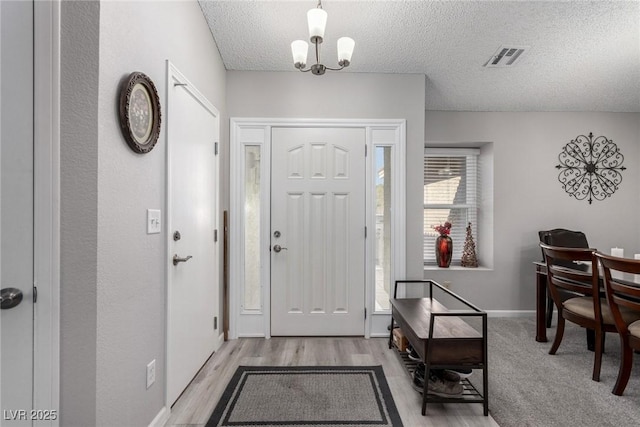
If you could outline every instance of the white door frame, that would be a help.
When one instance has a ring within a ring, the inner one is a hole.
[[[38,299],[34,307],[34,409],[49,409],[57,411],[56,420],[34,422],[34,425],[59,426],[60,344],[60,258],[59,254],[60,240],[60,96],[60,0],[52,0],[47,2],[34,1],[34,164],[34,280],[38,290]]]
[[[365,307],[368,314],[365,323],[364,337],[388,335],[389,312],[374,313],[375,271],[375,231],[375,202],[373,198],[373,184],[375,168],[374,146],[394,146],[393,166],[394,174],[392,193],[392,266],[391,277],[395,279],[404,278],[406,263],[405,251],[406,227],[405,215],[406,205],[406,176],[405,171],[406,119],[303,119],[281,118],[230,118],[230,262],[229,266],[230,294],[229,302],[230,314],[229,337],[233,339],[240,337],[271,337],[270,323],[270,255],[269,251],[270,231],[271,127],[301,127],[364,128],[368,153],[366,164],[366,225],[370,237],[366,240],[365,275]],[[261,207],[260,235],[261,247],[261,308],[256,310],[246,310],[242,307],[244,259],[244,150],[245,146],[259,146],[261,155],[260,179]]]
[[[169,261],[172,256],[171,249],[172,231],[172,219],[171,215],[172,203],[171,184],[172,180],[171,169],[172,163],[170,155],[170,148],[172,144],[169,138],[169,120],[165,120],[165,127],[166,142],[165,150],[166,162],[166,179],[165,186],[166,190],[165,221],[164,231],[165,235],[165,255],[166,267],[165,271],[166,283],[166,309],[165,350],[166,357],[164,370],[165,386],[164,395],[165,405],[152,424],[161,426],[168,417],[173,402],[169,402],[167,377],[170,364],[169,359],[169,336],[170,321],[169,302],[171,298],[171,269],[174,268]],[[170,94],[174,84],[181,85],[206,109],[212,113],[216,118],[218,135],[215,143],[219,145],[220,129],[220,112],[207,99],[171,62],[167,59],[166,102],[166,108],[165,117],[171,115],[172,101]],[[218,284],[222,283],[220,276],[220,260],[221,252],[218,244],[221,240],[220,224],[219,220],[220,202],[220,164],[217,148],[213,160],[216,170],[216,175],[214,180],[215,202],[216,209],[214,221],[218,236],[215,246],[215,252],[216,272],[218,272]],[[215,351],[217,351],[224,340],[224,335],[220,333]],[[218,312],[218,331],[222,330],[222,320]]]
[[[60,202],[60,0],[52,0],[47,2],[34,1],[34,277],[34,284],[38,290],[38,301],[34,306],[34,331],[33,408],[57,411],[55,419],[44,421],[35,421],[34,425],[59,426],[60,342]]]

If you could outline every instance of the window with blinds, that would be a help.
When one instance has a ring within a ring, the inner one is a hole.
[[[432,149],[425,149],[424,166],[424,263],[428,265],[435,265],[435,241],[439,234],[433,227],[449,221],[452,225],[450,236],[453,242],[453,254],[452,265],[460,261],[464,246],[467,224],[471,222],[477,251],[478,246],[477,233],[477,204],[479,187],[478,182],[478,161],[479,149]]]

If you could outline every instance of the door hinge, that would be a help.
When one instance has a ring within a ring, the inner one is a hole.
[[[367,237],[367,228],[365,225],[364,232],[364,236],[366,240]]]
[[[218,319],[216,315],[214,318],[214,323],[213,321],[214,326],[214,330],[217,330],[218,326]]]
[[[218,231],[216,228],[214,231],[214,242],[217,242],[218,240]]]
[[[364,311],[364,317],[366,320],[367,316],[367,308],[365,308]]]
[[[215,155],[218,155],[218,144],[219,144],[216,140],[215,144],[215,148],[214,149]]]
[[[33,288],[33,303],[36,303],[37,301],[38,293],[37,288],[35,285]]]
[[[365,157],[369,156],[368,155],[368,147],[369,146],[365,145]]]

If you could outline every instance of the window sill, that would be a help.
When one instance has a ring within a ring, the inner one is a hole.
[[[473,268],[458,266],[451,266],[447,268],[441,268],[435,265],[424,265],[424,271],[465,271],[465,272],[469,271],[493,271],[493,268],[478,266],[480,267]]]

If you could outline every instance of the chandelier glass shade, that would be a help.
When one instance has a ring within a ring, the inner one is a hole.
[[[319,0],[317,7],[308,11],[307,16],[310,42],[315,46],[315,64],[311,65],[307,70],[306,68],[309,44],[302,40],[297,40],[291,43],[291,47],[294,65],[298,69],[303,72],[311,71],[315,75],[323,75],[328,70],[337,71],[349,66],[355,45],[355,41],[349,37],[342,37],[337,40],[338,63],[339,68],[334,68],[328,67],[320,63],[319,56],[319,45],[323,43],[325,30],[327,21],[327,13],[322,8],[321,0]]]

